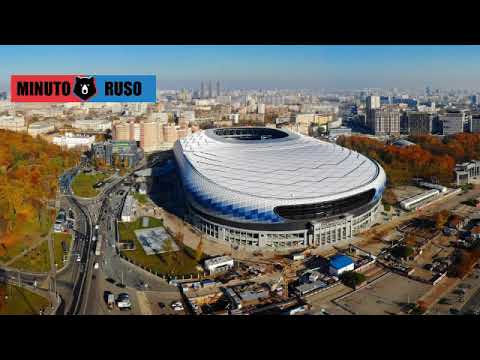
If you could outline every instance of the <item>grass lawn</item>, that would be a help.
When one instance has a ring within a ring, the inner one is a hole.
[[[0,315],[32,315],[39,314],[40,309],[45,308],[49,306],[49,300],[25,289],[9,284],[0,284]],[[8,296],[7,300],[4,296]]]
[[[92,186],[96,184],[96,183],[105,179],[107,175],[102,173],[98,173],[94,175],[91,174],[79,173],[73,180],[71,184],[73,193],[78,196],[83,197],[95,197],[100,191],[100,189],[96,189]]]
[[[57,265],[57,269],[61,269],[64,265],[63,258],[64,260],[64,253],[62,245],[62,241],[64,242],[67,250],[69,252],[72,241],[72,234],[68,233],[54,233],[54,252],[55,264]]]
[[[194,251],[186,247],[181,244],[177,244],[182,250],[165,254],[161,254],[147,255],[144,251],[140,243],[135,236],[134,230],[141,228],[142,221],[141,218],[134,222],[128,223],[119,223],[119,229],[120,241],[126,241],[130,240],[134,241],[136,249],[123,251],[122,254],[137,263],[147,267],[156,272],[163,274],[184,275],[193,273],[197,273],[196,267],[198,264],[194,258]],[[163,226],[162,221],[154,218],[149,218],[150,220],[148,228]]]
[[[22,270],[36,272],[48,272],[50,269],[50,263],[48,249],[48,240],[45,240],[43,243],[20,258],[10,265],[13,267]],[[72,239],[72,235],[69,233],[53,233],[55,262],[57,265],[57,269],[63,268],[63,249],[61,244],[62,240],[66,242],[67,248],[69,250]]]
[[[136,191],[133,195],[136,200],[141,204],[146,204],[148,201],[148,196],[144,194],[141,194],[137,192]]]

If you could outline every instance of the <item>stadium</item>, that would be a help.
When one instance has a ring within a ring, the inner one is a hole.
[[[378,211],[386,181],[385,172],[378,163],[356,152],[337,145],[281,129],[253,127],[209,129],[195,133],[174,143],[174,152],[179,171],[187,207],[187,220],[213,240],[229,242],[234,248],[240,247],[248,249],[289,249],[326,246],[349,240],[358,232],[367,228],[372,224]]]

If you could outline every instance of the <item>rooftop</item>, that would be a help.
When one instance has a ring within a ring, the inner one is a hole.
[[[330,258],[330,266],[336,269],[340,269],[345,267],[354,263],[352,259],[349,257],[345,255],[339,254],[336,255]]]

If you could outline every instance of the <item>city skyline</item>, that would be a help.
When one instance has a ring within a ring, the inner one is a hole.
[[[222,88],[309,89],[410,88],[423,88],[428,85],[432,88],[465,89],[477,89],[480,82],[480,74],[474,70],[480,58],[480,46],[399,46],[395,45],[377,46],[354,45],[350,46],[297,46],[258,45],[252,46],[194,46],[0,46],[0,89],[8,89],[10,74],[63,74],[74,73],[97,74],[157,74],[157,85],[160,90],[186,88],[199,89],[201,81],[222,82]]]

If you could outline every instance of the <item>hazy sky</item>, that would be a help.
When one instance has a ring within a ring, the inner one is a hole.
[[[429,85],[435,88],[480,88],[480,46],[292,46],[133,46],[0,46],[0,89],[8,86],[10,74],[156,74],[159,88],[168,89],[185,87],[198,88],[201,80],[220,80],[224,88],[352,88],[377,87],[422,88]]]

